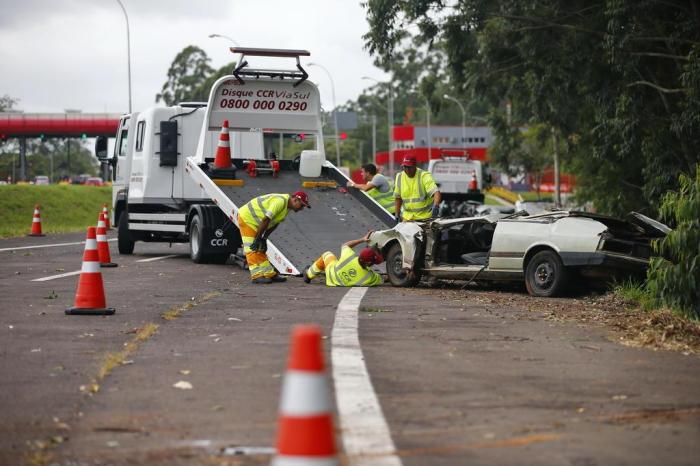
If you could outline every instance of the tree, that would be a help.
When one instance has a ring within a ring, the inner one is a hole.
[[[678,187],[678,174],[692,172],[700,156],[700,26],[700,6],[697,1],[661,0],[640,2],[629,0],[611,0],[604,2],[549,0],[518,2],[506,0],[462,0],[448,6],[441,0],[368,0],[365,4],[370,30],[365,36],[367,47],[382,63],[391,62],[409,30],[415,30],[415,40],[444,51],[451,81],[466,94],[479,95],[488,105],[492,122],[503,118],[505,101],[513,102],[512,124],[521,125],[544,123],[567,141],[567,154],[581,189],[576,193],[582,200],[593,200],[600,211],[619,214],[631,207],[654,214],[664,192]],[[496,138],[508,137],[509,128],[495,125]]]
[[[156,102],[162,101],[167,105],[174,105],[183,101],[202,101],[208,99],[208,90],[205,95],[204,84],[214,71],[209,64],[210,60],[204,51],[198,47],[189,45],[177,54],[168,71],[168,78],[160,93],[156,95]]]

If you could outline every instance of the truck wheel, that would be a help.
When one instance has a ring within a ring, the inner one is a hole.
[[[203,253],[204,247],[203,243],[204,239],[202,232],[202,224],[199,215],[195,215],[190,224],[189,232],[190,256],[193,262],[198,263],[206,263],[206,257]]]
[[[390,247],[386,259],[386,270],[392,285],[400,287],[413,287],[420,281],[421,275],[420,271],[414,270],[412,274],[403,269],[402,260],[402,249],[400,243],[397,242]]]
[[[119,217],[118,228],[117,236],[118,234],[118,252],[123,255],[130,255],[134,252],[135,241],[133,240],[128,228],[128,213],[125,209]]]
[[[558,255],[554,251],[548,250],[537,252],[529,262],[526,269],[525,278],[526,287],[530,295],[541,297],[551,297],[559,295],[563,293],[568,285],[568,278],[569,274]]]

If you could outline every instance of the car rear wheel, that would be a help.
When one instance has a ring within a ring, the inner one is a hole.
[[[534,296],[545,297],[551,297],[561,295],[567,287],[569,282],[569,274],[558,255],[553,250],[539,251],[529,262],[526,269],[525,280],[528,293]]]
[[[403,268],[403,258],[401,245],[397,242],[390,247],[386,259],[386,268],[389,279],[392,285],[400,287],[414,287],[420,280],[421,276],[420,271],[414,271],[411,273]]]

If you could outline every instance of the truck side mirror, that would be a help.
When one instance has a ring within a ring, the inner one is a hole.
[[[95,154],[98,160],[102,162],[108,161],[108,141],[107,137],[103,136],[97,136],[95,143]]]
[[[178,144],[177,140],[178,132],[178,128],[177,121],[160,121],[160,161],[159,166],[177,166]]]

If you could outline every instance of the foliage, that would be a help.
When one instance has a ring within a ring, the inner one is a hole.
[[[88,226],[95,225],[103,204],[110,203],[111,195],[111,188],[79,185],[54,185],[46,186],[24,185],[0,185],[0,216],[2,220],[0,224],[0,237],[20,236],[28,233],[31,229],[32,215],[35,204],[41,204],[42,233],[56,233],[82,230]]]
[[[678,187],[678,174],[691,172],[700,159],[700,8],[696,2],[677,0],[624,0],[590,1],[538,0],[519,2],[508,0],[463,0],[448,4],[441,0],[367,0],[365,4],[370,30],[365,36],[367,47],[381,65],[388,66],[405,45],[408,31],[414,31],[412,40],[443,52],[452,85],[464,95],[479,96],[488,107],[495,134],[507,150],[517,150],[517,144],[512,145],[512,125],[521,126],[542,123],[556,131],[566,143],[564,162],[577,176],[580,202],[592,200],[600,212],[621,215],[631,208],[654,215],[664,192]],[[512,103],[512,118],[505,117],[507,101]]]
[[[695,319],[700,319],[700,166],[697,166],[694,176],[680,175],[680,189],[676,192],[670,192],[665,195],[661,207],[661,213],[664,219],[674,226],[674,230],[661,240],[655,243],[655,251],[662,256],[653,258],[648,275],[648,289],[659,303],[678,310]]]
[[[0,96],[0,112],[4,112],[7,111],[12,110],[14,106],[18,101],[18,99],[16,99],[8,95],[2,95],[4,96]]]
[[[208,89],[203,96],[203,85],[215,70],[209,65],[210,59],[204,51],[198,47],[191,45],[186,47],[177,54],[168,71],[168,79],[162,88],[161,93],[156,95],[156,102],[162,101],[167,105],[174,105],[180,102],[187,101],[202,101],[208,99]]]

